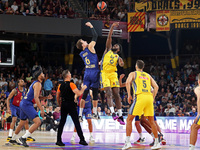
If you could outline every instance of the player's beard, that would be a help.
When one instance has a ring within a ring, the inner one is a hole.
[[[119,49],[113,48],[112,47],[112,51],[115,52]]]

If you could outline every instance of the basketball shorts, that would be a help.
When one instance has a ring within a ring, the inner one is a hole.
[[[20,118],[21,120],[25,120],[28,119],[28,118],[33,120],[34,118],[38,117],[38,114],[36,110],[34,109],[33,104],[30,103],[32,102],[28,103],[21,101],[20,104]]]
[[[198,117],[196,122],[194,122],[195,124],[200,125],[200,115],[199,117],[197,116]]]
[[[83,84],[86,85],[87,85],[87,89],[85,90],[89,90],[91,88],[99,88],[100,78],[100,71],[98,70],[96,71],[85,71],[83,80]]]
[[[91,108],[84,108],[83,110],[83,114],[84,114],[86,119],[92,119],[92,113]],[[79,113],[79,107],[77,107],[78,109],[78,115]]]
[[[108,73],[104,72],[101,72],[101,85],[102,87],[101,88],[109,87],[113,88],[114,87],[120,87],[119,83],[118,76],[117,72]]]
[[[142,116],[135,116],[135,121],[140,121],[141,117]],[[157,121],[155,114],[154,115],[154,121]]]
[[[154,110],[153,101],[153,97],[152,95],[148,95],[140,94],[141,95],[137,95],[135,98],[133,103],[130,108],[129,113],[131,115],[137,116],[141,116],[143,113],[145,117],[146,116],[154,116]]]
[[[20,115],[20,108],[11,104],[10,103],[11,116],[14,117],[18,117],[19,119]]]

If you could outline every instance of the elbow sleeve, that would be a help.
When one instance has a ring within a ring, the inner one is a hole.
[[[96,43],[98,36],[98,34],[97,34],[95,29],[93,28],[91,28],[92,36],[92,41],[95,41]]]

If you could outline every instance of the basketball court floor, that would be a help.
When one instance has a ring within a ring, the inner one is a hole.
[[[95,143],[91,143],[90,142],[88,146],[83,146],[78,144],[79,140],[78,135],[76,138],[76,144],[71,144],[70,141],[72,134],[72,132],[64,132],[62,138],[63,136],[63,142],[67,145],[64,147],[60,147],[55,145],[57,133],[46,132],[42,131],[36,131],[33,135],[33,137],[37,140],[34,142],[28,142],[28,143],[30,147],[26,148],[25,148],[21,146],[9,146],[5,145],[8,132],[6,131],[0,131],[0,150],[22,150],[26,149],[27,150],[36,149],[45,150],[43,149],[60,150],[70,149],[85,150],[87,149],[92,150],[107,150],[116,149],[114,150],[120,149],[123,147],[126,135],[124,134],[126,133],[94,133],[94,135]],[[165,132],[164,137],[168,143],[161,148],[164,150],[178,150],[176,149],[184,150],[188,150],[189,140],[189,134],[166,133]],[[136,144],[132,144],[138,139],[138,135],[137,133],[133,133],[131,137],[132,145],[132,149],[135,150],[147,150],[151,147],[147,145],[152,142],[152,139],[150,135],[146,133],[144,133],[144,137],[146,137],[146,141],[141,145]],[[199,137],[197,142],[196,149],[194,150],[199,150],[200,148],[200,137]],[[89,140],[89,134],[88,132],[84,133],[87,143]],[[22,135],[22,133],[19,134]]]

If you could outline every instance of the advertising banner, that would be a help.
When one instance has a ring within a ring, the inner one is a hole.
[[[156,31],[170,31],[170,12],[168,11],[156,11]]]
[[[163,133],[190,133],[190,128],[195,118],[196,117],[157,117],[157,122],[161,129]],[[104,132],[113,132],[126,133],[126,126],[124,125],[120,125],[119,122],[113,120],[112,117],[113,116],[101,116],[101,119],[99,120],[92,120],[93,124],[93,128],[94,132],[99,132],[103,133]],[[64,129],[65,132],[73,132],[74,128],[74,125],[71,119],[71,117],[68,117]],[[88,125],[87,120],[84,119],[83,123],[81,123],[81,127],[82,125],[83,132],[88,132]],[[133,128],[133,132],[136,132],[135,123],[135,121],[133,121],[132,124]],[[124,119],[126,122],[126,117]],[[143,130],[145,132],[146,132],[144,128]],[[200,134],[200,131],[199,132]]]
[[[138,12],[154,11],[161,10],[185,10],[200,9],[200,1],[198,0],[149,0],[145,2],[141,1],[137,2],[135,0],[135,11]]]
[[[112,37],[118,37],[122,39],[128,39],[127,24],[127,22],[119,22],[119,26],[117,27],[113,30],[113,34]],[[102,36],[106,36],[107,37],[110,30],[111,25],[115,22],[117,21],[111,21],[103,20],[102,23],[103,27],[102,25]]]
[[[183,10],[181,11],[170,11],[170,20],[171,26],[170,24],[171,29],[191,29],[200,28],[200,10]]]
[[[142,32],[144,31],[145,23],[145,13],[143,12],[138,12],[134,13],[128,13],[128,23],[127,21],[128,32]]]

